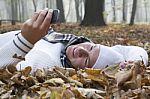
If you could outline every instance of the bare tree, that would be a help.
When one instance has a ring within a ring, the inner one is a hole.
[[[79,14],[79,7],[82,2],[81,0],[75,0],[75,6],[76,10],[77,22],[81,22],[82,18],[82,15]],[[81,11],[81,10],[80,9],[80,11]]]
[[[106,25],[104,21],[103,15],[104,5],[105,0],[86,0],[85,3],[85,13],[84,18],[80,25],[87,26],[102,26]]]
[[[34,12],[38,11],[37,10],[36,4],[35,0],[32,0],[34,7]]]
[[[60,11],[59,22],[65,22],[64,9],[63,5],[63,1],[61,0],[56,0],[57,7]]]
[[[16,24],[17,16],[17,7],[14,5],[17,5],[17,1],[16,0],[12,1],[14,0],[11,0],[11,5],[12,17],[11,21],[12,25],[15,25]]]
[[[24,14],[25,11],[24,0],[21,0],[21,4],[20,2],[21,6],[20,5],[21,9],[21,21],[25,21],[25,12]]]
[[[46,7],[49,8],[49,3],[48,5],[49,0],[46,0]]]
[[[126,22],[126,8],[125,10],[126,6],[126,0],[123,0],[123,12],[122,10],[123,14],[122,12],[123,15],[122,16],[123,22]]]
[[[71,7],[72,0],[67,1],[69,2],[69,6],[68,11],[66,15],[66,20],[68,18],[70,13],[71,13],[71,9],[72,5]]]
[[[18,4],[19,14],[19,21],[21,21],[21,5],[19,4],[21,4],[20,0],[18,0]]]
[[[117,21],[116,20],[116,4],[115,0],[111,0],[112,7],[113,11],[113,22]]]
[[[137,4],[137,0],[133,0],[132,12],[130,21],[129,25],[133,25],[134,23],[135,16]]]
[[[148,10],[147,9],[148,5],[147,7],[147,0],[144,0],[145,10],[145,18],[146,16],[145,21],[146,23],[148,21],[147,14]]]

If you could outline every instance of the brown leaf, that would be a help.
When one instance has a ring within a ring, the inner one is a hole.
[[[6,69],[0,69],[0,80],[12,78],[11,77],[14,75]]]
[[[29,75],[32,69],[30,66],[28,66],[20,72],[22,72],[22,76],[23,75],[26,77]]]
[[[62,86],[64,84],[64,80],[63,80],[60,78],[54,78],[47,80],[44,82],[43,83],[43,84],[47,84],[51,86],[51,85],[55,86],[59,86],[57,85]]]
[[[124,84],[124,82],[128,81],[129,80],[133,77],[132,76],[133,69],[126,71],[120,71],[117,73],[116,73],[115,77],[116,75],[117,86],[120,86]]]
[[[14,73],[18,71],[17,70],[16,66],[12,65],[10,65],[6,67],[10,73]]]
[[[59,71],[65,75],[66,75],[67,71],[69,75],[67,76],[72,76],[76,74],[77,72],[75,69],[71,68],[65,68],[59,67],[55,67],[55,69],[59,70]]]
[[[83,87],[83,84],[80,82],[76,80],[74,80],[70,78],[67,77],[58,70],[56,69],[53,70],[58,74],[60,78],[62,78],[65,82],[74,83],[78,86]]]
[[[35,85],[36,82],[35,82],[34,78],[30,76],[31,77],[27,77],[26,80],[26,82],[28,85],[30,87],[34,85]]]
[[[39,82],[43,83],[45,81],[46,75],[44,71],[40,69],[37,69],[35,73],[35,76]]]
[[[74,94],[71,90],[67,89],[65,90],[64,90],[62,94],[64,94],[61,96],[65,99],[75,99],[75,95]]]

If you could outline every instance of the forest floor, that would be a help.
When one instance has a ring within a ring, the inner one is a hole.
[[[118,44],[125,45],[135,45],[143,47],[148,53],[150,59],[150,25],[134,25],[132,26],[120,24],[110,24],[106,26],[100,27],[86,27],[80,26],[77,24],[73,24],[70,23],[66,24],[58,24],[52,25],[55,31],[65,33],[69,33],[74,34],[80,36],[84,36],[90,38],[93,42],[102,44],[110,46]],[[101,96],[106,98],[104,99],[109,99],[110,95],[119,99],[126,99],[125,97],[130,97],[134,99],[146,99],[146,97],[150,97],[150,79],[149,81],[150,75],[146,75],[150,73],[150,68],[143,69],[142,67],[142,71],[147,71],[143,78],[140,79],[144,79],[140,81],[140,85],[136,82],[136,84],[134,83],[126,83],[123,85],[127,84],[129,88],[127,89],[134,89],[134,92],[133,90],[129,92],[130,91],[125,90],[123,90],[127,92],[123,93],[122,94],[120,90],[118,94],[116,90],[116,89],[110,85],[109,86],[111,86],[111,92],[108,92],[108,90],[104,88],[106,92],[106,94],[104,94],[105,92],[100,92],[99,96],[92,93],[96,92],[90,91],[92,96],[84,91],[80,89],[85,95],[80,94],[75,90],[67,91],[66,93],[74,93],[75,97],[80,97],[82,99],[84,99],[88,98],[87,93],[91,99],[96,99],[93,97],[99,97]],[[83,86],[86,88],[88,87],[97,88],[97,86],[95,82],[101,83],[110,90],[110,87],[108,87],[108,84],[105,78],[103,77],[107,75],[101,74],[100,78],[94,78],[97,74],[100,71],[91,70],[87,70],[86,73],[89,74],[88,79],[89,79],[93,80],[95,85]],[[30,88],[30,92],[32,90],[34,94],[33,97],[35,98],[37,94],[37,93],[34,92],[38,90],[38,95],[41,97],[46,97],[46,95],[50,97],[53,99],[52,97],[56,97],[56,95],[61,96],[56,98],[60,99],[63,97],[68,97],[66,96],[62,96],[62,91],[60,95],[58,92],[54,92],[49,96],[48,90],[39,92],[39,89],[35,88]],[[0,26],[0,33],[2,33],[7,32],[13,30],[17,30],[21,28],[22,24],[18,24],[13,26],[11,25],[6,25],[8,24]],[[130,74],[130,76],[125,81],[123,76],[122,79],[123,80],[118,79],[121,81],[122,81],[126,82],[127,80],[131,81],[131,77],[133,82],[134,75],[135,76],[139,78],[138,74],[135,75],[135,69],[131,68],[128,73],[124,73],[126,75]],[[80,74],[75,73],[77,74],[73,76],[71,76],[71,79],[74,79],[83,83],[81,84],[78,82],[74,82],[79,86],[85,85],[90,82],[83,81],[83,77],[82,79],[76,76]],[[74,81],[67,79],[65,74],[62,76],[59,72],[59,70],[61,71],[65,71],[61,69],[57,70],[56,68],[55,71],[61,79],[62,78],[66,78],[65,82],[69,82],[73,83]],[[58,82],[54,82],[56,83],[55,85],[53,81],[46,83],[54,84],[55,86],[59,84],[60,85],[65,83],[63,81],[59,79],[54,79],[60,81],[60,83]],[[1,93],[0,91],[0,97],[2,94],[3,98],[6,92]],[[40,78],[41,83],[42,82],[46,81],[45,80],[43,81],[44,78]],[[114,85],[116,86],[119,82],[117,78],[117,82],[116,80],[114,80],[118,83]],[[29,96],[32,97],[26,93],[23,94],[29,97]],[[3,78],[2,80],[4,84],[6,82]],[[99,86],[98,85],[98,89],[104,89]],[[57,88],[55,89],[49,88],[52,90],[58,90]],[[30,84],[29,83],[27,87],[31,87]],[[3,86],[0,90],[4,90]],[[124,97],[120,98],[120,94]],[[44,88],[46,87],[42,87],[48,85],[44,85],[41,87]],[[65,92],[63,87],[63,93],[64,94]],[[19,85],[22,86],[21,83],[20,81]],[[29,90],[23,87],[25,89],[29,92]],[[141,89],[142,88],[141,90],[137,88],[139,88],[139,85]],[[106,77],[108,81],[108,79],[110,77]],[[28,80],[26,77],[26,81],[28,82]],[[35,84],[31,84],[32,85],[36,85],[34,81],[34,83]],[[139,74],[142,75],[141,77],[143,76],[143,74]],[[30,81],[30,83],[33,82],[33,81]],[[137,97],[138,98],[133,98],[133,97]],[[1,70],[0,74],[2,74]],[[0,75],[0,79],[1,81],[1,77]],[[0,86],[2,86],[1,82]],[[21,90],[23,89],[19,89],[17,90]],[[133,65],[137,65],[137,62],[136,64]],[[18,82],[14,82],[17,83],[18,85]],[[17,92],[20,94],[22,93]],[[26,75],[27,76],[28,72]],[[124,74],[120,74],[123,75],[124,75]],[[86,75],[81,75],[84,76]],[[32,80],[34,79],[29,79]],[[8,95],[8,90],[7,93]],[[70,97],[72,96],[67,96]]]
[[[86,27],[80,26],[77,24],[73,24],[69,23],[67,24],[62,24],[52,25],[55,31],[59,32],[75,34],[75,35],[88,37],[88,38],[92,39],[93,42],[98,43],[109,45],[121,44],[126,45],[139,45],[144,43],[148,43],[150,40],[150,25],[135,25],[131,26],[127,25],[117,24],[114,25],[114,24],[101,27]],[[13,30],[17,30],[21,28],[22,24],[12,25],[5,25],[7,24],[0,26],[0,33],[8,32],[9,31]]]

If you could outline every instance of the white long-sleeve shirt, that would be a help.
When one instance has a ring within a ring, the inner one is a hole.
[[[21,35],[20,31],[13,31],[3,34],[0,35],[0,67],[3,67],[8,65],[13,64],[17,66],[17,69],[20,69],[20,66],[22,70],[24,68],[27,66],[31,66],[34,72],[38,67],[40,69],[45,68],[49,68],[53,66],[62,66],[61,63],[60,58],[60,54],[61,50],[64,46],[60,43],[57,43],[53,44],[46,41],[42,39],[38,41],[35,45],[33,45],[29,42]],[[19,56],[25,57],[25,61],[23,61],[19,59],[13,58],[13,55],[16,54]]]

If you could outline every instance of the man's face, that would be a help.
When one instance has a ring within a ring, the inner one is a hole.
[[[66,53],[66,54],[69,59],[71,63],[74,67],[74,68],[78,69],[77,68],[85,69],[83,68],[92,68],[92,67],[95,63],[99,55],[100,49],[98,45],[91,43],[88,42],[79,44],[75,45],[72,45],[67,48]]]

